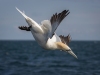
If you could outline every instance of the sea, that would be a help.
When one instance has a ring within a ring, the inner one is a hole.
[[[72,41],[69,45],[70,47],[76,55],[77,55],[78,59],[75,58],[66,52],[58,50],[47,50],[42,48],[38,45],[36,41],[28,40],[30,41],[21,41],[15,40],[17,41],[4,40],[2,41],[1,39],[0,44],[0,75],[100,75],[100,41]]]

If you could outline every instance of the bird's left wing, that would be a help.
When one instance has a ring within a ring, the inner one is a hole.
[[[30,31],[30,28],[32,27],[22,26],[17,27],[22,30]]]

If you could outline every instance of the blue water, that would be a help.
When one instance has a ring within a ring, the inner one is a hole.
[[[55,51],[42,49],[35,41],[0,41],[0,75],[100,75],[100,41],[72,41],[70,44],[70,46],[75,53],[78,57],[78,59],[74,58],[74,57],[67,53],[62,51],[56,50]]]

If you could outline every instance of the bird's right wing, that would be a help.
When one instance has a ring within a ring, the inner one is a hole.
[[[51,30],[51,24],[49,20],[45,20],[41,22],[41,27],[44,33],[43,36],[44,34],[45,40],[46,41],[49,39],[47,38],[51,38],[49,36],[51,32],[52,28]]]
[[[50,37],[51,39],[55,31],[63,19],[70,13],[69,10],[65,10],[60,13],[58,15],[57,13],[52,16],[50,20],[51,24],[51,26],[52,30],[50,34]]]
[[[48,38],[52,38],[55,32],[55,31],[63,19],[70,13],[69,10],[65,10],[60,13],[58,15],[57,13],[52,16],[50,20],[45,20],[41,22],[41,27],[43,30],[47,41]]]

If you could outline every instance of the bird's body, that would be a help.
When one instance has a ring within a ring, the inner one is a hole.
[[[73,52],[68,45],[68,44],[70,40],[70,36],[68,35],[67,37],[61,36],[63,35],[59,36],[55,33],[55,31],[60,23],[69,13],[68,9],[67,11],[65,10],[58,14],[57,13],[52,16],[50,20],[45,20],[41,22],[41,25],[40,25],[34,21],[34,20],[27,16],[17,8],[16,8],[24,17],[29,26],[30,27],[18,27],[22,30],[32,31],[31,32],[32,34],[35,39],[39,45],[43,48],[51,50],[59,50],[57,49],[61,50],[66,51],[72,55],[73,55],[76,59],[77,57]]]

